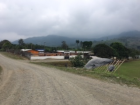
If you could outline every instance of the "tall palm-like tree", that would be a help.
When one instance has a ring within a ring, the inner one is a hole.
[[[62,43],[61,47],[64,49],[68,50],[68,46],[65,41],[62,41]]]
[[[78,48],[79,40],[76,40],[77,46],[77,50]]]

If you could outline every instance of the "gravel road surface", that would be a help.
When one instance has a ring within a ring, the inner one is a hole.
[[[2,74],[0,76],[0,105],[140,105],[140,89],[133,87],[128,87],[125,85],[122,86],[118,84],[116,84],[105,82],[98,80],[85,77],[61,71],[54,68],[44,67],[28,63],[23,61],[10,59],[0,54],[0,65],[2,66],[3,70]]]

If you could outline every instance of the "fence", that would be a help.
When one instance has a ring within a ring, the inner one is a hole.
[[[121,66],[125,61],[125,59],[123,60],[115,60],[109,64],[95,68],[95,70],[99,70],[102,71],[115,73]]]

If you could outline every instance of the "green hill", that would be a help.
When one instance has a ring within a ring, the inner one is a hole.
[[[69,47],[76,47],[76,40],[83,41],[93,41],[93,45],[95,45],[101,43],[105,43],[109,45],[110,43],[118,41],[119,42],[123,43],[126,47],[140,49],[140,31],[131,31],[127,32],[124,32],[117,35],[112,35],[99,38],[97,38],[95,39],[93,34],[93,38],[75,38],[67,37],[56,35],[41,36],[39,37],[33,37],[25,39],[24,40],[25,43],[31,43],[35,44],[44,45],[54,47],[61,46],[63,40],[64,41],[68,44]],[[14,41],[13,43],[18,44],[18,41]]]

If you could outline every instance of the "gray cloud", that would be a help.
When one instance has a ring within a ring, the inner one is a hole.
[[[139,20],[140,14],[140,5],[139,7],[140,1],[138,0],[85,0],[0,0],[0,40],[7,39],[11,40],[15,40],[21,38],[25,38],[35,36],[43,36],[51,34],[55,34],[60,35],[74,37],[98,37],[106,35],[117,34],[125,31],[136,30],[140,30],[140,18]]]

